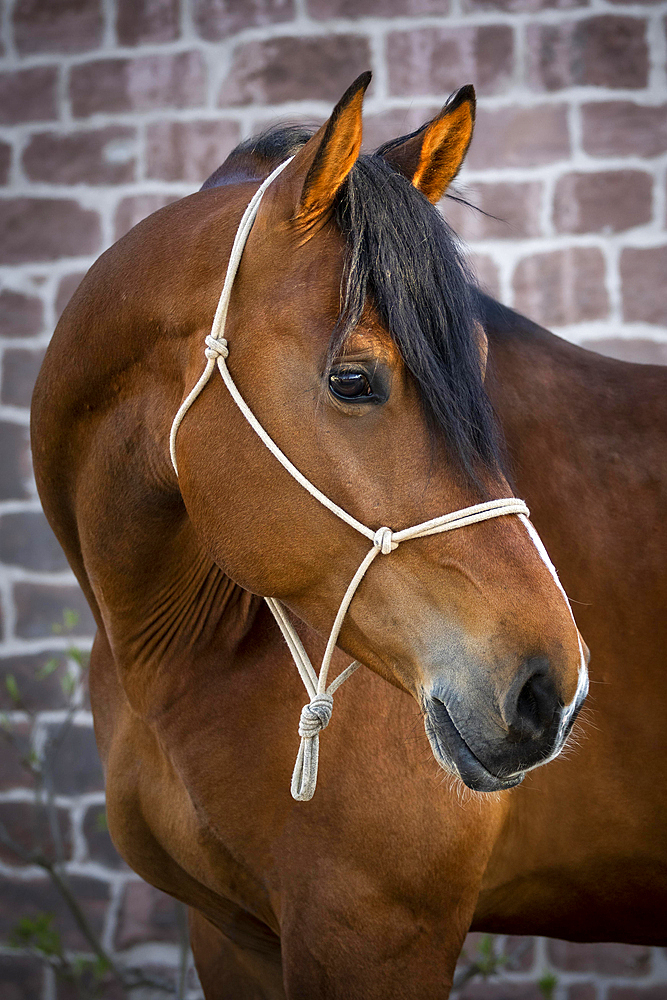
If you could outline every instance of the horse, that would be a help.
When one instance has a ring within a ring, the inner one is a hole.
[[[35,388],[31,418],[35,473],[44,508],[96,617],[89,681],[97,741],[105,769],[109,829],[120,854],[147,881],[188,905],[194,959],[207,1000],[323,998],[421,1000],[446,997],[467,930],[664,945],[667,895],[665,738],[665,434],[667,375],[663,369],[606,359],[563,341],[476,290],[454,235],[435,207],[461,167],[474,128],[475,90],[463,86],[431,122],[367,155],[360,153],[365,73],[346,92],[319,131],[279,127],[241,144],[198,192],[157,212],[134,228],[94,264],[60,319]],[[346,672],[351,657],[363,665],[338,688],[333,715],[331,687],[306,697],[292,657],[313,679],[330,635],[332,676]],[[298,745],[297,727],[312,771],[310,794],[290,794],[290,770]],[[254,206],[241,255],[233,249],[250,201]]]

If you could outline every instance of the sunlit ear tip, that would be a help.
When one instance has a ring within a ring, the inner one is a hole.
[[[476,101],[476,92],[473,84],[470,83],[463,86],[453,93],[448,100],[448,104],[460,104],[465,100],[472,101]]]
[[[467,103],[471,106],[471,113],[474,118],[476,106],[476,98],[475,89],[472,84],[466,84],[453,94],[448,100],[443,110],[449,113],[458,109],[462,104]]]
[[[304,230],[311,229],[317,221],[323,219],[333,203],[336,193],[354,165],[359,155],[362,141],[362,106],[364,95],[372,76],[371,71],[365,71],[350,85],[336,105],[329,119],[295,157],[293,174],[298,177],[305,167],[305,178],[292,220]]]
[[[346,107],[350,101],[359,96],[363,97],[372,79],[372,72],[368,70],[359,75],[348,88],[339,102],[338,107]]]
[[[366,70],[358,76],[352,84],[350,89],[366,91],[372,79],[372,71]]]

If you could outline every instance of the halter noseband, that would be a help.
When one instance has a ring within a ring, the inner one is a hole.
[[[314,486],[291,462],[271,438],[251,411],[235,384],[226,363],[229,352],[227,340],[223,336],[232,288],[244,248],[264,193],[271,183],[291,161],[291,157],[278,166],[262,183],[246,208],[235,237],[223,286],[210,333],[206,338],[206,368],[181,405],[172,424],[170,436],[170,453],[174,471],[178,474],[175,450],[176,436],[183,418],[210,378],[216,365],[234,402],[257,435],[290,475],[317,500],[373,543],[346,590],[332,627],[318,676],[283,605],[277,599],[269,597],[265,599],[286,641],[310,699],[302,710],[298,729],[301,742],[291,782],[291,793],[294,799],[302,801],[311,799],[316,789],[319,748],[319,733],[328,725],[331,718],[334,692],[361,664],[355,660],[327,686],[329,667],[345,615],[356,591],[369,567],[379,554],[388,555],[404,541],[449,531],[500,516],[515,514],[526,524],[530,536],[567,602],[566,597],[555,570],[532,524],[528,521],[529,511],[525,503],[517,498],[501,498],[451,512],[395,533],[386,525],[374,530],[357,520]]]

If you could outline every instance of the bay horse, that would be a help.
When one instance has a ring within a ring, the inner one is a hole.
[[[97,739],[106,772],[109,831],[120,853],[144,879],[189,905],[194,958],[207,999],[316,998],[423,1000],[448,996],[457,957],[468,929],[665,945],[667,881],[665,526],[667,375],[663,369],[607,360],[565,342],[483,295],[472,286],[457,241],[434,207],[460,168],[474,125],[474,90],[464,86],[427,125],[368,156],[360,154],[365,73],[349,88],[322,129],[278,128],[239,146],[200,191],[141,222],[94,265],[62,316],[36,385],[31,425],[35,470],[42,504],[97,618],[89,681]],[[277,602],[309,659],[320,660],[335,617],[370,541],[309,492],[275,457],[278,451],[317,491],[369,532],[377,551],[344,615],[331,666],[333,677],[355,657],[364,665],[339,688],[331,723],[322,734],[318,788],[310,801],[295,801],[288,791],[305,691],[267,599]],[[537,534],[518,507],[506,515],[395,544],[406,528],[513,496],[523,499],[570,596],[578,628]],[[264,191],[230,291],[223,338],[209,336],[240,220],[259,185],[289,159]],[[559,755],[586,692],[579,627],[591,650],[591,689],[574,752]],[[211,375],[177,426],[174,419],[203,373],[205,341]],[[232,395],[231,385],[274,447],[272,452]]]

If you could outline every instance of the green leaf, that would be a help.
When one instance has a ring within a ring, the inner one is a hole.
[[[95,832],[108,832],[108,824],[106,812],[102,809],[97,815],[95,819]]]
[[[479,942],[477,948],[476,964],[481,975],[485,977],[491,976],[499,970],[507,961],[506,956],[496,951],[496,935],[484,934]]]
[[[62,956],[62,946],[59,932],[51,926],[55,916],[51,913],[39,913],[32,917],[22,917],[9,935],[9,943],[15,947],[31,947],[47,956]]]
[[[38,670],[36,675],[38,680],[43,680],[55,672],[60,665],[60,661],[57,657],[52,657],[40,668]]]
[[[81,650],[74,646],[69,646],[66,651],[66,656],[81,666],[83,661],[84,655]]]
[[[64,694],[68,698],[72,696],[76,687],[76,676],[69,672],[61,678],[61,686]]]
[[[545,971],[537,983],[539,989],[546,1000],[552,1000],[556,988],[558,984],[558,977],[551,971]]]
[[[16,680],[13,674],[10,673],[5,676],[5,684],[10,697],[15,704],[20,703],[21,697]]]
[[[492,935],[488,934],[484,934],[480,940],[478,947],[478,951],[479,955],[489,959],[493,954],[494,939]]]
[[[63,624],[65,630],[71,632],[76,627],[79,622],[80,616],[78,611],[71,609],[64,609],[63,614]]]
[[[111,968],[110,960],[100,955],[95,961],[93,965],[93,974],[98,981],[102,979]]]

